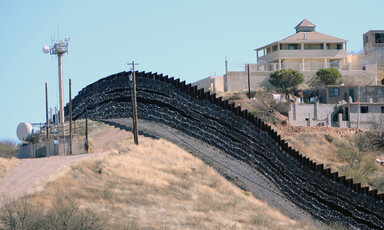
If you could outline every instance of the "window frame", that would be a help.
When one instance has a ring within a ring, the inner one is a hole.
[[[360,113],[369,113],[369,107],[367,106],[360,106]]]
[[[329,93],[330,97],[335,97],[340,96],[340,88],[334,87],[330,88],[329,89]]]

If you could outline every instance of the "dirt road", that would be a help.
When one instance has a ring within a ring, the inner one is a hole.
[[[25,159],[21,159],[20,164],[11,169],[9,173],[0,183],[0,206],[3,199],[10,199],[18,197],[24,194],[38,182],[49,178],[49,176],[55,173],[59,169],[65,166],[70,165],[83,159],[94,157],[100,155],[100,154],[87,154],[67,156],[53,156],[46,158]]]

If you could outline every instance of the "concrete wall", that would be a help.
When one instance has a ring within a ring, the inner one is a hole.
[[[228,73],[224,75],[224,91],[237,91],[248,90],[248,72],[246,71],[229,71]],[[273,88],[269,81],[270,75],[273,72],[267,71],[263,72],[250,72],[250,86],[251,90],[254,90],[259,87]]]
[[[60,138],[59,142],[54,143],[54,140],[43,142],[35,143],[31,143],[22,147],[19,151],[16,157],[21,159],[26,158],[46,157],[54,155],[69,155],[69,143],[67,138],[65,144],[62,138]],[[85,147],[85,139],[80,139],[74,138],[72,142],[72,150],[73,154],[82,154],[86,152]],[[65,147],[65,152],[63,151]]]
[[[372,30],[370,31],[369,31],[363,35],[364,53],[368,53],[375,50],[379,48],[384,48],[384,43],[376,43],[375,38],[375,34],[378,33],[384,33],[384,30]]]
[[[225,91],[224,90],[224,77],[222,76],[212,76],[208,77],[193,83],[191,84],[194,86],[196,85],[198,88],[199,89],[203,88],[204,90],[204,91],[208,92],[208,91],[212,93]]]
[[[358,85],[356,84],[365,85],[376,85],[377,81],[377,72],[360,70],[351,71],[341,70],[342,77],[341,81],[348,85]],[[240,91],[248,89],[248,71],[229,71],[224,77],[224,91]],[[250,71],[250,80],[251,90],[260,87],[271,88],[275,88],[269,82],[270,74],[274,71],[262,71],[254,72]],[[304,83],[309,85],[313,82],[317,71],[312,70],[310,71],[301,71],[304,76]]]
[[[300,103],[291,103],[291,108],[288,115],[290,124],[293,126],[331,126],[332,116],[338,105],[332,104],[334,105],[316,103],[312,104]]]
[[[191,84],[196,85],[200,88],[204,88],[205,91],[209,91],[212,93],[226,91],[241,91],[248,90],[248,65],[250,70],[250,84],[251,90],[261,87],[270,88],[274,88],[269,81],[270,75],[274,71],[263,71],[266,69],[272,69],[276,70],[276,63],[272,64],[267,64],[263,65],[253,64],[246,64],[244,71],[228,71],[228,73],[223,76],[214,76],[208,77]],[[365,65],[367,70],[339,70],[342,76],[341,81],[346,85],[377,85],[377,66],[376,65]],[[304,84],[310,85],[316,77],[317,70],[300,71],[304,76]],[[307,63],[309,65],[321,65],[320,62],[315,61]],[[340,100],[333,102],[336,103]],[[297,65],[301,65],[299,62]]]
[[[360,99],[359,96],[359,87],[357,86],[327,86],[323,91],[325,92],[322,94],[326,95],[325,103],[331,104],[335,104],[342,100],[348,101],[349,96],[353,97],[351,102],[354,102],[359,101],[365,103],[373,102],[377,102],[384,103],[384,86],[380,85],[375,85],[377,86],[361,86],[360,89]],[[340,93],[339,96],[335,96],[331,97],[330,94],[330,88],[338,88]],[[353,95],[350,95],[350,90],[353,90]]]
[[[59,149],[58,145],[54,144],[54,140],[50,140],[50,141],[35,143],[31,143],[27,145],[21,147],[16,157],[22,159],[25,158],[46,157],[50,155],[58,155],[59,153]]]
[[[381,107],[384,107],[384,103],[373,103],[369,104],[365,103],[361,103],[359,107],[368,107],[368,113],[360,113],[358,116],[358,111],[359,105],[357,104],[349,104],[350,112],[349,118],[350,122],[350,127],[352,128],[371,129],[379,129],[384,127],[384,113],[381,113]]]

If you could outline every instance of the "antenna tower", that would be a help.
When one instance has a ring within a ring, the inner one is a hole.
[[[47,54],[48,53],[51,55],[57,55],[58,59],[58,67],[59,87],[60,107],[60,111],[59,120],[61,124],[64,124],[64,112],[63,91],[63,87],[62,66],[62,56],[63,54],[68,52],[68,44],[70,40],[71,39],[67,38],[66,39],[56,42],[51,46],[44,46],[43,48],[43,52]]]

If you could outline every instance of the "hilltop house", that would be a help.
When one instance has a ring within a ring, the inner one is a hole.
[[[278,69],[289,68],[302,71],[309,70],[317,70],[323,68],[333,67],[339,69],[346,69],[347,63],[347,41],[343,39],[320,33],[315,30],[316,25],[305,19],[295,27],[296,33],[288,37],[259,48],[255,49],[257,56],[257,62],[258,70],[266,70],[273,71]]]
[[[245,71],[234,71],[228,70],[228,66],[226,61],[226,73],[222,76],[214,76],[202,79],[192,84],[212,93],[222,91],[241,91],[249,89],[254,90],[259,87],[273,88],[269,81],[271,72],[281,69],[293,69],[302,72],[304,76],[304,83],[310,85],[319,69],[333,67],[338,69],[342,75],[342,80],[345,85],[377,85],[377,73],[376,56],[372,54],[368,55],[361,54],[347,54],[347,40],[324,34],[316,31],[316,25],[305,19],[295,27],[296,33],[288,37],[269,44],[256,49],[257,57],[257,64],[245,64]],[[372,40],[369,36],[368,41]]]

